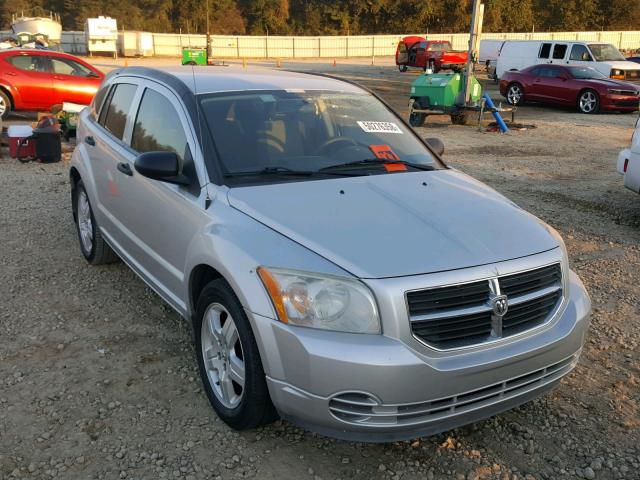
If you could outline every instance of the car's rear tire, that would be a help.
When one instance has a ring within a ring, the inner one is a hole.
[[[599,112],[600,108],[600,101],[598,93],[594,90],[588,89],[581,92],[578,98],[577,106],[581,113],[588,114],[595,114]]]
[[[0,119],[5,120],[11,112],[12,108],[12,103],[10,97],[0,88]]]
[[[399,71],[403,73],[407,71],[408,70],[408,66],[406,65],[398,65],[398,67]]]
[[[198,299],[195,317],[193,322],[197,360],[204,388],[211,405],[220,418],[231,427],[238,430],[251,429],[271,422],[278,417],[269,395],[265,375],[255,337],[245,312],[235,294],[226,281],[219,279],[210,282],[204,287]]]
[[[508,103],[515,106],[520,105],[524,102],[524,90],[521,84],[516,82],[508,84],[507,88],[505,97],[506,97]]]
[[[76,228],[81,251],[86,260],[93,265],[112,263],[118,260],[118,257],[104,239],[94,216],[87,192],[86,192],[83,181],[79,180],[72,194],[73,209]]]

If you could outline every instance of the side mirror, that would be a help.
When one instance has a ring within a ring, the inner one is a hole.
[[[426,142],[429,146],[438,156],[442,156],[444,154],[445,148],[444,143],[438,138],[429,138],[425,139]]]
[[[180,160],[175,152],[163,151],[153,151],[140,154],[134,161],[135,170],[140,174],[148,178],[169,183],[181,185],[190,185],[191,181],[185,176],[180,173]]]

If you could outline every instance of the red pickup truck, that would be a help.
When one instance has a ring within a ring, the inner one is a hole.
[[[425,70],[430,69],[435,73],[440,70],[449,69],[456,71],[462,71],[467,62],[468,56],[467,51],[453,51],[450,41],[429,41],[422,37],[414,36],[409,36],[403,38],[398,44],[396,52],[396,64],[401,72],[406,72],[409,67],[416,67]]]

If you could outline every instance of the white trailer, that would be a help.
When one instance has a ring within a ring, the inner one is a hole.
[[[116,59],[117,55],[117,47],[118,37],[117,24],[116,19],[108,17],[100,16],[97,18],[88,18],[85,25],[85,34],[87,42],[87,50],[90,56],[94,53],[111,53]]]

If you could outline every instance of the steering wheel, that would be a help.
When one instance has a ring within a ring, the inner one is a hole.
[[[314,154],[320,156],[332,153],[343,148],[354,146],[358,146],[357,142],[350,138],[344,137],[335,137],[328,140],[321,145],[315,150]]]

